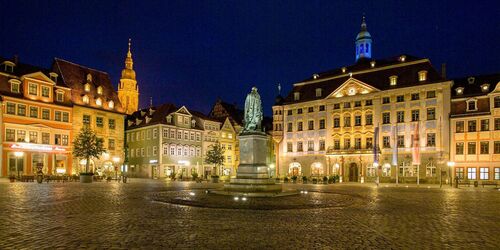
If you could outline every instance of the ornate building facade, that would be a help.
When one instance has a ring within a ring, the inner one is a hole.
[[[73,136],[72,125],[71,121],[73,116],[70,90],[57,73],[51,70],[18,62],[17,57],[13,60],[0,58],[0,92],[2,107],[0,114],[1,140],[0,150],[3,154],[0,158],[0,176],[11,176],[34,175],[39,167],[44,174],[60,174],[72,172],[72,160],[71,151]]]
[[[500,74],[489,75],[473,76],[463,78],[455,79],[452,89],[451,110],[451,155],[450,174],[462,180],[485,182],[500,180]]]
[[[56,58],[53,65],[53,69],[61,78],[64,84],[71,89],[71,103],[73,104],[71,121],[72,129],[72,134],[77,136],[83,126],[88,126],[95,131],[98,137],[104,139],[104,146],[107,151],[98,159],[92,159],[90,164],[91,170],[100,174],[115,174],[117,166],[121,166],[124,160],[124,127],[125,111],[121,105],[116,91],[113,86],[107,73],[80,65],[64,60]],[[73,159],[72,174],[77,174],[84,168],[85,164],[84,160],[80,159]]]
[[[384,182],[419,182],[436,183],[440,181],[446,168],[449,152],[449,134],[450,92],[451,82],[440,76],[427,59],[405,55],[377,60],[372,58],[372,41],[363,17],[360,34],[356,37],[356,60],[355,64],[312,75],[312,77],[294,84],[290,93],[284,98],[278,97],[273,108],[273,136],[276,147],[276,173],[282,176],[299,175],[312,176],[339,175],[342,181],[361,182],[374,181],[377,177]]]

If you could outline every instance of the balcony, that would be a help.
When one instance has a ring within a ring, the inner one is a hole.
[[[328,149],[326,153],[328,155],[335,155],[362,154],[373,154],[373,147],[361,147],[357,148],[353,147],[345,148],[340,148],[328,147]]]

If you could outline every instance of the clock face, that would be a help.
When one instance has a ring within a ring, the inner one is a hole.
[[[351,95],[355,95],[356,93],[356,89],[353,87],[352,87],[348,89],[348,94]]]

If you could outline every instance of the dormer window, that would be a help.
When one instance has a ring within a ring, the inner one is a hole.
[[[145,120],[147,125],[150,121],[152,119],[150,117],[146,117]]]
[[[405,55],[401,55],[399,58],[400,63],[401,62],[405,62],[406,58],[406,56]]]
[[[56,101],[61,102],[65,101],[64,100],[64,92],[60,90],[56,91]]]
[[[196,122],[193,118],[191,121],[191,126],[194,128],[196,124]]]
[[[371,61],[370,64],[371,68],[374,68],[376,64],[376,62],[375,61]]]
[[[29,83],[29,87],[28,91],[29,95],[34,95],[36,96],[38,92],[38,85],[34,83]]]
[[[420,82],[428,80],[427,79],[427,71],[420,71],[418,72],[419,80]]]
[[[483,84],[481,86],[481,91],[484,92],[488,92],[489,90],[489,86],[491,86],[487,83]]]
[[[103,90],[102,86],[98,86],[97,91],[98,94],[101,95],[103,94]]]
[[[346,67],[342,67],[341,69],[342,73],[345,73],[346,71]]]
[[[322,95],[322,88],[316,88],[316,97],[321,97]]]
[[[464,88],[463,87],[459,87],[455,89],[456,93],[456,95],[462,95],[464,90]]]
[[[319,78],[319,74],[313,74],[313,79],[318,79]]]
[[[138,118],[136,118],[135,124],[138,125],[143,121]]]
[[[50,79],[55,82],[57,82],[57,80],[58,74],[53,72],[50,72],[49,75]]]
[[[86,78],[87,80],[87,82],[92,82],[92,75],[91,74],[87,74]]]
[[[86,92],[90,92],[90,84],[88,83],[87,82],[84,86],[85,93]]]
[[[173,116],[169,115],[166,117],[167,123],[171,123],[172,121],[172,117]]]
[[[82,99],[85,104],[89,104],[89,97],[86,95],[84,95]]]
[[[113,109],[114,107],[114,103],[111,99],[108,103],[109,108]]]
[[[296,101],[300,100],[300,92],[294,92],[294,100]]]
[[[42,86],[41,89],[41,93],[42,97],[49,98],[50,96],[50,88],[46,86]]]
[[[397,78],[399,77],[395,76],[390,76],[389,78],[390,84],[391,86],[395,86],[397,83]]]
[[[10,82],[10,84],[11,92],[14,93],[20,93],[20,82],[16,80],[12,79],[8,81]]]
[[[466,101],[467,103],[467,111],[477,111],[477,100],[475,99],[471,99]]]
[[[127,126],[129,127],[134,124],[134,122],[130,120],[127,121]]]
[[[7,61],[5,62],[4,63],[4,69],[6,72],[13,73],[15,64],[13,62]]]
[[[98,106],[102,106],[102,99],[101,98],[97,98],[96,101],[96,105]]]

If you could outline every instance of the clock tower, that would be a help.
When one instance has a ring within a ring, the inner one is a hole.
[[[139,91],[136,78],[136,74],[133,68],[133,61],[131,51],[131,39],[129,39],[128,46],[128,50],[127,55],[125,61],[125,67],[122,71],[120,82],[118,86],[118,97],[121,103],[125,110],[126,114],[131,114],[138,110],[139,95]]]

